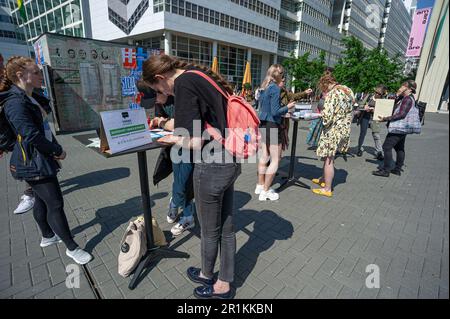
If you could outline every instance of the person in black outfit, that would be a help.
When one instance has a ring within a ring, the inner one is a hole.
[[[383,145],[384,157],[384,164],[382,168],[372,173],[373,175],[385,177],[389,177],[390,173],[401,176],[401,173],[405,158],[405,147],[406,133],[388,133],[388,134]],[[391,122],[403,120],[409,113],[412,107],[415,107],[415,100],[413,96],[416,92],[417,85],[413,80],[409,80],[404,82],[398,91],[395,105],[392,116],[381,118],[380,121],[387,121],[388,130]],[[394,169],[390,170],[390,165],[393,160],[392,149],[395,149],[397,156]]]
[[[64,211],[64,202],[57,176],[60,167],[59,160],[65,160],[66,153],[58,143],[53,135],[48,122],[44,104],[44,98],[32,94],[34,88],[39,88],[43,81],[42,72],[32,59],[16,56],[9,59],[5,69],[4,76],[0,88],[0,103],[4,105],[5,115],[17,138],[10,160],[10,170],[14,178],[27,181],[35,194],[34,217],[41,231],[42,235],[40,246],[46,247],[63,241],[67,248],[66,254],[79,264],[85,264],[92,259],[91,255],[78,247],[77,243],[73,240]]]
[[[233,225],[233,206],[234,184],[241,171],[240,164],[235,161],[224,161],[222,157],[230,156],[220,143],[214,140],[202,140],[206,122],[225,136],[227,100],[204,78],[198,74],[185,71],[190,70],[201,71],[215,81],[223,91],[233,94],[231,87],[221,76],[214,73],[208,68],[190,64],[167,55],[158,55],[150,58],[143,63],[143,80],[160,94],[173,95],[175,99],[175,132],[173,136],[167,136],[159,140],[170,144],[175,144],[189,150],[193,149],[195,161],[193,177],[195,201],[198,216],[201,228],[201,268],[190,267],[187,271],[188,277],[193,281],[204,285],[194,289],[194,295],[198,298],[232,298],[231,284],[234,279],[234,274],[236,246],[236,238]],[[220,267],[218,279],[214,280],[214,266],[220,250]],[[180,130],[189,135],[181,136]],[[201,157],[197,158],[198,151],[201,151]],[[172,150],[172,161],[174,153]]]

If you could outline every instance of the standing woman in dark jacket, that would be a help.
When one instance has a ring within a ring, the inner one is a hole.
[[[34,217],[42,233],[41,247],[46,247],[63,241],[67,248],[66,254],[79,264],[86,264],[92,259],[91,255],[78,247],[71,234],[64,210],[64,202],[57,176],[60,166],[58,160],[64,160],[67,154],[57,142],[50,129],[45,110],[32,96],[33,89],[41,87],[43,80],[42,72],[32,59],[16,56],[10,58],[6,65],[3,79],[0,85],[0,103],[4,105],[5,115],[13,130],[18,137],[11,156],[10,169],[14,178],[27,181],[31,186],[36,198],[34,209]]]
[[[383,122],[388,122],[388,129],[389,133],[387,135],[383,145],[384,157],[384,163],[383,167],[371,173],[376,176],[389,177],[390,173],[397,175],[401,175],[402,168],[404,164],[405,156],[405,143],[407,132],[390,132],[389,126],[392,122],[404,120],[412,108],[416,107],[415,104],[414,94],[416,93],[417,84],[412,80],[408,80],[402,84],[397,93],[397,96],[392,116],[382,118],[378,119]],[[390,166],[393,159],[392,149],[395,149],[397,156],[394,169],[390,170]]]

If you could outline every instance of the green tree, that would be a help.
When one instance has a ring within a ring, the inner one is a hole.
[[[349,37],[343,38],[342,43],[346,49],[342,53],[341,57],[338,62],[335,66],[333,73],[335,77],[338,82],[348,86],[353,90],[357,92],[361,92],[359,87],[361,83],[362,79],[362,75],[364,71],[365,67],[364,62],[368,55],[368,50],[364,48],[363,43],[353,36]]]
[[[398,55],[392,58],[390,58],[385,50],[377,48],[370,50],[364,62],[365,67],[361,75],[361,81],[357,89],[360,92],[365,92],[372,91],[378,84],[382,84],[386,85],[389,91],[396,91],[404,79],[402,72],[403,67]]]
[[[302,91],[308,88],[315,88],[317,85],[317,83],[326,68],[325,59],[325,52],[322,50],[319,56],[320,57],[310,60],[310,53],[308,52],[300,56],[296,57],[292,52],[289,58],[283,61],[283,65],[290,76],[291,79],[290,84],[294,89],[296,91]]]
[[[404,79],[402,72],[403,66],[400,60],[400,56],[389,57],[386,50],[378,48],[370,50],[364,48],[363,43],[353,36],[342,39],[345,49],[342,53],[342,55],[335,67],[333,73],[339,83],[349,86],[355,92],[367,92],[372,91],[379,84],[383,84],[387,86],[389,91],[396,91]]]

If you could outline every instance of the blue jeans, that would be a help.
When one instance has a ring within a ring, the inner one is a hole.
[[[186,202],[186,198],[188,182],[193,172],[194,164],[190,163],[184,163],[183,162],[176,164],[172,162],[173,172],[173,176],[174,176],[172,188],[172,199],[170,204],[172,208],[178,208],[183,207],[183,212],[182,217],[188,217],[192,216],[195,211],[195,205],[192,200],[190,202]]]

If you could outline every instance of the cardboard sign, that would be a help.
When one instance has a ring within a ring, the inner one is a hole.
[[[393,99],[376,99],[375,102],[375,106],[373,118],[374,121],[380,121],[379,117],[387,117],[392,115],[393,109],[394,108],[395,100]]]
[[[100,148],[102,152],[108,152],[112,154],[147,144],[152,143],[151,134],[149,130],[144,108],[139,109],[133,110],[127,109],[101,112],[100,143]]]

